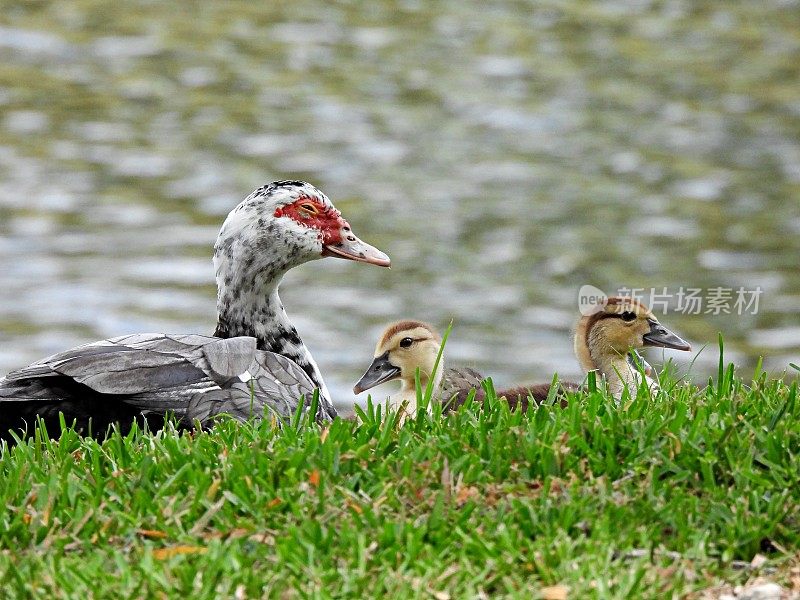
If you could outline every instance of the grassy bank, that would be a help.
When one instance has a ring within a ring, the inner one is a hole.
[[[511,413],[499,403],[486,411],[464,409],[447,417],[423,415],[400,426],[370,410],[362,424],[340,420],[326,427],[297,423],[278,431],[270,422],[251,424],[222,423],[210,433],[113,436],[102,444],[65,432],[57,443],[40,438],[4,451],[0,459],[0,597],[158,597],[164,595],[198,597],[406,597],[435,598],[560,596],[567,586],[570,598],[665,598],[711,587],[721,581],[744,581],[755,573],[744,567],[759,553],[768,559],[764,566],[779,581],[800,548],[800,407],[796,385],[770,381],[763,375],[745,386],[728,371],[704,391],[681,384],[653,399],[645,392],[619,407],[599,390],[574,396],[567,410],[544,405],[528,415]]]

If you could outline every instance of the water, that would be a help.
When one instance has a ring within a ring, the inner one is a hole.
[[[499,384],[579,375],[569,339],[580,286],[647,288],[762,288],[757,315],[680,314],[674,302],[663,321],[704,349],[692,367],[683,355],[673,355],[699,382],[715,369],[717,331],[724,332],[727,356],[748,369],[761,354],[776,374],[800,358],[800,2],[793,0],[736,3],[640,0],[636,2],[396,2],[194,3],[192,12],[167,2],[0,2],[0,373],[75,344],[136,331],[212,332],[215,313],[211,246],[224,215],[255,187],[275,178],[305,178],[328,192],[361,237],[391,254],[392,271],[333,260],[318,261],[291,272],[283,288],[283,300],[341,404],[354,401],[349,389],[369,362],[377,334],[386,320],[414,316],[442,326],[455,320],[448,356],[493,375]]]

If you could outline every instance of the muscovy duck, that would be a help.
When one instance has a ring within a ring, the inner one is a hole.
[[[126,431],[134,420],[144,420],[157,429],[167,413],[173,413],[181,425],[206,424],[217,414],[227,413],[241,419],[264,414],[265,409],[278,416],[291,415],[304,395],[307,408],[315,389],[320,391],[316,420],[330,420],[337,415],[317,365],[288,318],[277,292],[280,281],[288,270],[309,261],[330,256],[387,267],[391,265],[387,255],[357,238],[344,218],[322,191],[303,181],[277,181],[256,189],[227,216],[215,244],[213,262],[216,270],[218,319],[214,336],[149,334],[122,336],[85,345],[51,356],[0,378],[0,436],[10,440],[9,430],[30,432],[37,416],[43,419],[51,436],[59,430],[59,412],[82,433],[102,437],[113,422]]]

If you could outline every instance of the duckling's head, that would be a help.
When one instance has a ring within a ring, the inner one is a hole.
[[[691,350],[690,344],[662,325],[649,308],[640,302],[630,297],[609,297],[605,305],[593,314],[582,317],[578,324],[574,340],[575,352],[583,368],[587,371],[600,368],[607,360],[627,356],[630,351],[648,347],[659,347],[687,351]]]
[[[358,394],[386,382],[398,379],[402,381],[404,389],[414,388],[416,371],[419,367],[421,385],[426,385],[432,374],[441,343],[441,336],[429,325],[421,321],[405,320],[390,324],[382,334],[375,349],[373,362],[353,389]]]

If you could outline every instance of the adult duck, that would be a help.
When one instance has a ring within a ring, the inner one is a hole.
[[[51,356],[0,378],[0,434],[9,439],[8,430],[30,430],[37,417],[42,418],[51,433],[59,428],[59,413],[81,433],[102,436],[112,422],[126,430],[134,420],[144,419],[158,428],[167,413],[173,413],[181,424],[208,423],[216,414],[227,413],[239,418],[262,415],[265,409],[281,417],[294,413],[302,395],[308,407],[315,390],[319,390],[317,420],[329,420],[337,415],[318,367],[286,314],[277,290],[286,271],[314,259],[334,257],[387,267],[391,264],[387,255],[357,238],[346,221],[323,192],[303,181],[277,181],[256,189],[226,217],[213,249],[217,288],[217,323],[213,336],[193,335],[139,334],[119,337],[88,344]]]
[[[575,354],[585,372],[596,371],[607,383],[610,392],[618,399],[626,387],[634,391],[642,381],[642,372],[646,383],[653,391],[659,387],[651,368],[637,352],[650,346],[688,351],[692,348],[688,343],[662,325],[647,306],[629,297],[611,297],[592,314],[582,316],[578,321],[573,341]],[[373,362],[353,389],[356,394],[393,380],[400,380],[401,386],[399,392],[389,397],[389,406],[397,410],[404,406],[408,415],[416,412],[416,371],[424,388],[432,379],[435,396],[445,402],[445,410],[452,410],[467,401],[471,390],[476,389],[474,399],[482,402],[486,394],[480,385],[483,376],[470,368],[434,368],[442,338],[434,328],[421,321],[406,320],[391,324],[382,333],[375,350]],[[538,405],[551,395],[551,383],[540,383],[497,390],[496,397],[504,397],[512,408],[519,406],[526,411],[531,398]],[[566,393],[579,391],[581,387],[577,382],[559,381],[553,395],[562,405],[566,404]]]

